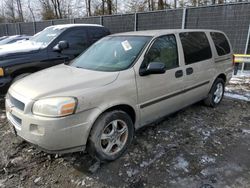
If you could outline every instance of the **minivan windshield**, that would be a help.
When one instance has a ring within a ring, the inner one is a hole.
[[[129,68],[130,66],[138,56],[144,47],[150,40],[153,37],[143,36],[109,36],[100,40],[94,44],[86,51],[75,60],[71,65],[75,67],[93,70],[100,71],[120,71]]]
[[[41,45],[46,46],[61,34],[65,29],[61,28],[57,28],[56,26],[54,27],[49,27],[36,34],[29,39],[29,41],[41,44]]]

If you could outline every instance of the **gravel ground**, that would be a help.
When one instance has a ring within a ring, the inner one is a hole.
[[[87,153],[78,153],[63,155],[50,155],[40,151],[28,143],[13,135],[10,131],[6,121],[3,99],[1,97],[0,102],[0,188],[5,187],[96,187],[129,187],[133,188],[148,187],[205,188],[230,187],[250,187],[250,102],[235,99],[225,98],[219,106],[215,109],[206,107],[199,103],[182,110],[166,118],[156,125],[152,125],[141,130],[137,131],[135,139],[128,152],[122,157],[114,162],[100,165],[93,160]]]

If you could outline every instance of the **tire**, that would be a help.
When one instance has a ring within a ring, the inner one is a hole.
[[[225,83],[223,79],[219,78],[217,78],[213,84],[209,93],[207,97],[204,101],[204,103],[206,106],[213,107],[213,108],[219,105],[223,98],[224,93],[225,89]]]
[[[12,84],[17,81],[31,74],[32,73],[23,73],[17,76],[13,79],[11,84]]]
[[[106,162],[115,160],[121,156],[127,149],[131,143],[133,139],[134,133],[134,128],[133,123],[129,115],[123,111],[115,110],[116,111],[106,112],[101,115],[94,124],[89,137],[87,146],[87,150],[90,155],[94,158],[102,162]]]

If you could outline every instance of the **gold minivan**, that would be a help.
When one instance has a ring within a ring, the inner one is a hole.
[[[30,75],[14,83],[9,90],[6,97],[6,113],[11,128],[15,134],[49,152],[54,153],[63,153],[87,150],[92,156],[102,161],[111,161],[116,159],[124,153],[133,139],[135,130],[171,113],[175,112],[187,106],[202,100],[207,106],[215,107],[220,103],[223,97],[225,85],[232,76],[232,50],[228,39],[223,32],[212,30],[153,30],[115,34],[105,37],[94,44],[69,65],[62,64]]]

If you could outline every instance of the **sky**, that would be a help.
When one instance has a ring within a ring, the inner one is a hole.
[[[41,13],[41,7],[39,1],[40,0],[21,0],[24,17],[30,21],[32,21],[32,16],[28,8],[29,1],[31,6],[35,16],[36,21],[41,20],[41,16],[40,11]],[[72,7],[73,12],[72,13],[74,17],[83,17],[85,13],[85,0],[72,0],[68,0],[69,3],[71,1]],[[126,4],[129,0],[117,0],[118,9],[118,13],[120,13],[124,12]],[[5,4],[5,1],[8,1],[6,0],[0,0],[0,8],[1,12],[3,12]],[[98,0],[91,0],[94,2],[98,2]],[[99,0],[100,2],[101,4],[101,1]],[[116,2],[115,0],[113,1]]]

